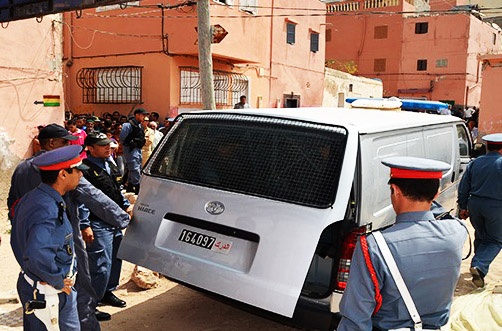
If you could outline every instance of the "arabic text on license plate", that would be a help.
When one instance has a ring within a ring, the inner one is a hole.
[[[232,242],[219,239],[219,238],[214,237],[196,232],[183,229],[180,234],[178,238],[179,241],[193,245],[210,250],[215,252],[224,254],[228,254],[232,246]]]

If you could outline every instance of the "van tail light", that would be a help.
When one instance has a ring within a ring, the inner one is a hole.
[[[367,230],[367,226],[363,226],[354,230],[347,235],[344,239],[342,246],[338,269],[335,286],[335,289],[343,291],[346,287],[349,275],[352,258],[354,252],[356,247],[357,241],[360,235],[364,234]]]

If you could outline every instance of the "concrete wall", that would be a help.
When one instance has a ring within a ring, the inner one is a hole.
[[[44,17],[41,23],[37,23],[35,19],[22,20],[3,24],[4,29],[0,29],[0,35],[2,39],[0,46],[0,99],[2,103],[0,122],[0,198],[4,201],[10,185],[10,177],[13,170],[21,158],[32,156],[32,139],[38,132],[37,125],[55,123],[62,124],[64,117],[64,98],[61,79],[61,58],[62,54],[61,45],[61,24],[54,22],[60,20],[58,15],[50,15]],[[33,102],[43,100],[43,95],[61,95],[61,107],[44,107]]]
[[[0,126],[9,138],[13,139],[10,149],[13,154],[21,158],[31,156],[31,141],[38,132],[36,126],[43,124],[57,123],[62,124],[64,117],[64,98],[61,79],[61,33],[62,25],[53,21],[60,20],[58,15],[44,16],[42,23],[37,23],[35,19],[17,21],[9,23],[6,29],[0,29],[2,41],[0,45],[0,98],[3,104],[2,110],[3,114],[0,119]],[[34,104],[35,101],[43,101],[43,95],[60,95],[62,106],[58,107],[44,107],[38,104]]]
[[[479,127],[478,127],[480,136],[493,133],[502,133],[502,113],[501,109],[502,101],[502,93],[500,93],[500,86],[502,86],[502,54],[498,54],[494,55],[487,55],[480,58],[483,63],[483,68],[482,75],[483,79],[481,97],[479,121]]]
[[[341,71],[326,68],[325,79],[323,107],[348,107],[348,105],[345,101],[346,98],[356,97],[369,98],[381,98],[383,95],[383,89],[382,82],[378,80],[355,76],[349,74]]]

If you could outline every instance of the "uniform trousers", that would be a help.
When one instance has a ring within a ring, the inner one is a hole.
[[[58,294],[59,300],[59,328],[63,331],[80,331],[80,326],[77,308],[77,293],[73,289],[71,294],[61,293]],[[25,279],[22,273],[18,277],[17,288],[23,309],[23,329],[26,331],[40,331],[47,330],[44,324],[33,314],[26,314],[24,308],[27,301],[34,299],[34,289]],[[44,300],[45,296],[37,291],[37,300]]]
[[[104,225],[104,223],[97,221],[91,221],[91,225],[94,235],[94,240],[91,244],[87,244],[87,251],[89,259],[89,267],[92,284],[96,292],[98,300],[102,299],[106,291],[112,291],[116,289],[119,283],[122,264],[122,260],[118,259],[117,255],[123,235],[121,230]]]
[[[502,248],[502,202],[497,200],[490,199],[471,196],[468,202],[468,208],[471,223],[475,230],[474,250],[475,254],[471,262],[471,267],[476,267],[485,275],[487,274],[491,263],[496,257]]]
[[[126,152],[125,147],[124,152],[124,156],[126,161],[126,165],[128,172],[128,182],[133,185],[137,185],[140,183],[141,175],[142,157],[142,153],[141,149],[136,148]]]

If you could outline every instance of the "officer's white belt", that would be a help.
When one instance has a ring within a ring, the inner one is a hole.
[[[36,287],[38,290],[40,294],[49,295],[54,295],[63,292],[60,290],[58,290],[51,286],[47,284],[42,284],[39,282],[37,282],[37,286]],[[24,279],[33,287],[35,283],[27,274],[23,272]]]

